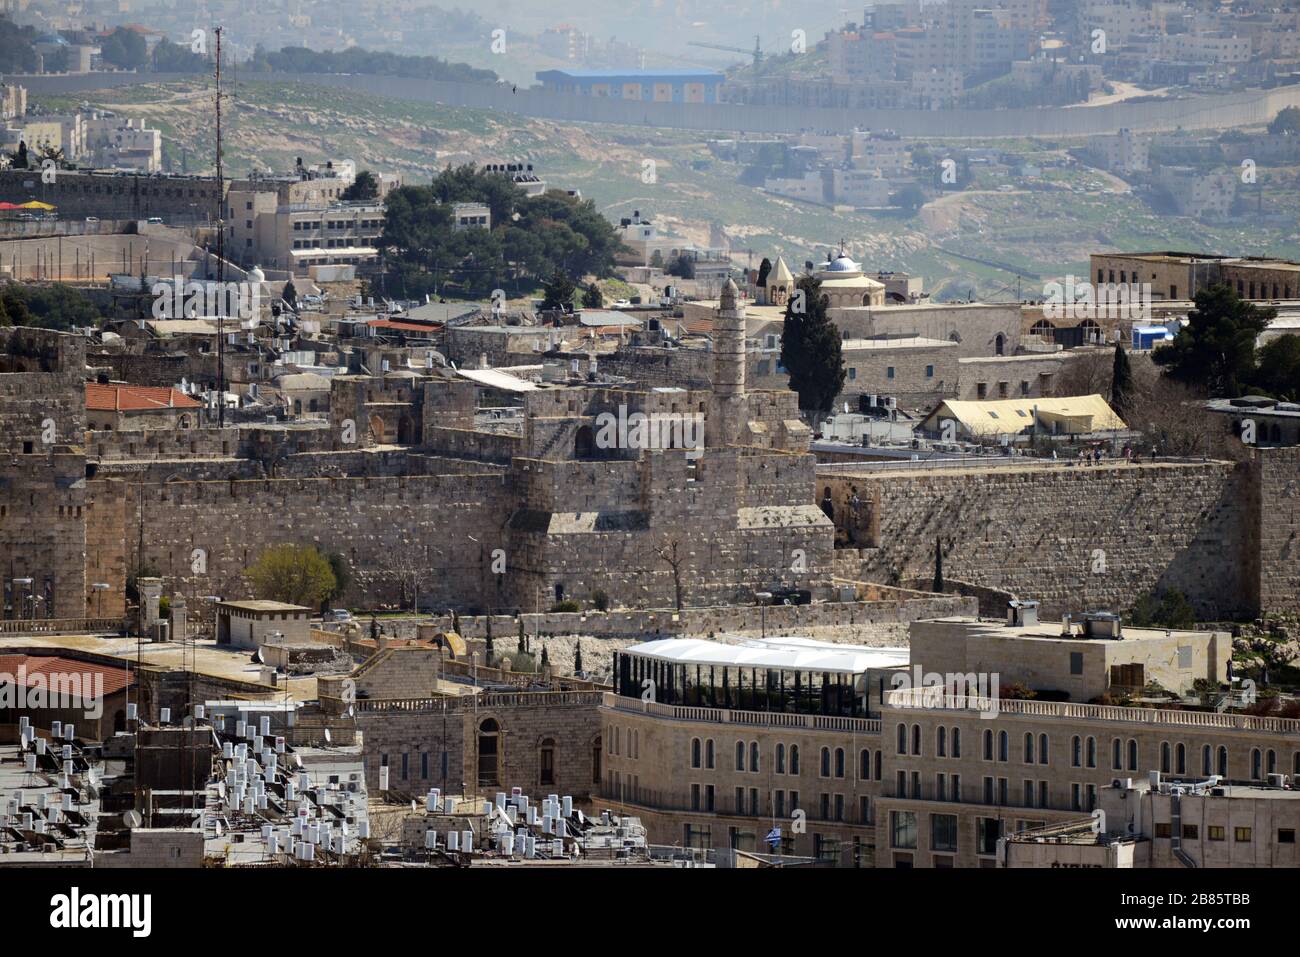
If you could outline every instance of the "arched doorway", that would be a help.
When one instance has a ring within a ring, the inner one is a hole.
[[[590,425],[583,425],[577,431],[575,435],[573,453],[574,458],[579,460],[595,458],[595,446],[594,431]]]
[[[480,787],[499,786],[499,761],[500,727],[495,719],[488,718],[481,722],[478,731],[478,783]]]
[[[1005,336],[1000,332],[995,338],[995,355],[999,356],[1003,356],[1005,351]]]

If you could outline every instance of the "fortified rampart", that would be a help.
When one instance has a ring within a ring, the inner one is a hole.
[[[944,574],[982,587],[1002,589],[1041,601],[1046,616],[1088,608],[1128,609],[1142,593],[1169,588],[1180,589],[1203,617],[1222,618],[1252,613],[1259,590],[1261,555],[1253,543],[1261,509],[1251,501],[1259,459],[1254,463],[1206,462],[1078,467],[1039,467],[820,473],[817,493],[830,489],[837,524],[859,548],[859,578],[890,582],[933,579],[936,543],[942,547]],[[1271,529],[1276,524],[1270,514],[1288,465],[1274,460],[1273,450],[1260,450],[1268,483],[1263,516]],[[1283,594],[1294,573],[1269,571],[1267,595],[1273,607],[1296,607],[1296,592]],[[1295,532],[1296,508],[1289,509],[1290,528],[1267,533],[1267,548],[1283,554]],[[1289,469],[1294,484],[1296,450],[1280,450],[1291,454]]]

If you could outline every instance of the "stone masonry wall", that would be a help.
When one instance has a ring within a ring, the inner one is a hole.
[[[1198,464],[1153,464],[1082,469],[1058,467],[862,474],[822,473],[817,487],[831,487],[837,526],[853,531],[863,558],[858,578],[889,582],[932,577],[936,538],[943,542],[945,574],[980,586],[1004,589],[1042,601],[1044,616],[1095,608],[1128,609],[1143,592],[1173,587],[1183,591],[1202,617],[1219,618],[1250,613],[1249,484],[1248,468],[1223,461]],[[861,501],[856,517],[847,502],[855,489]]]

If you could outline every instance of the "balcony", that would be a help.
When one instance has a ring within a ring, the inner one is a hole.
[[[737,710],[692,706],[667,705],[605,692],[603,708],[626,713],[649,715],[673,720],[765,728],[782,728],[845,732],[873,735],[879,735],[881,731],[881,720],[872,719],[798,713]]]
[[[987,712],[995,706],[999,715],[1026,716],[1073,721],[1115,722],[1150,725],[1193,727],[1202,729],[1300,735],[1300,719],[1292,719],[1188,710],[1166,710],[1147,708],[1011,699],[992,700],[978,697],[945,695],[935,688],[908,688],[885,692],[883,707],[891,711],[952,711]]]

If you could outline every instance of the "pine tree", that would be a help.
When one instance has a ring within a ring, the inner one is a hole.
[[[543,670],[549,667],[549,660],[547,647],[543,644],[541,656],[541,666]]]
[[[524,624],[521,617],[519,621],[517,653],[522,654],[526,652],[526,639],[524,627]]]
[[[1110,402],[1112,407],[1120,417],[1124,418],[1131,403],[1133,389],[1134,385],[1130,363],[1126,353],[1121,344],[1117,343],[1114,356]]]
[[[846,374],[842,358],[841,337],[837,328],[828,316],[828,299],[820,293],[821,282],[809,275],[800,277],[786,310],[783,326],[781,362],[788,373],[790,388],[799,394],[799,408],[807,412],[824,413],[831,411],[835,399],[842,389]]]
[[[563,270],[557,268],[545,286],[545,293],[542,308],[546,310],[556,310],[571,307],[576,289],[575,284]]]
[[[765,287],[767,278],[772,268],[772,263],[768,258],[764,257],[760,264],[756,284],[759,287]]]

